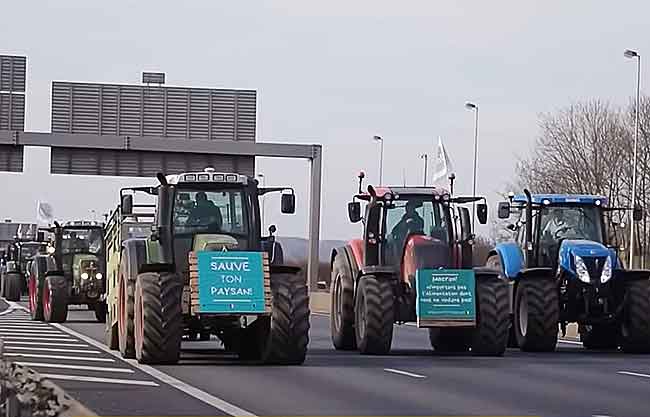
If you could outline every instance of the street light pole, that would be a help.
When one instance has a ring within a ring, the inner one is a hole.
[[[373,140],[380,143],[380,160],[379,179],[379,185],[383,185],[383,138],[377,135],[373,136]]]
[[[632,188],[631,195],[631,207],[633,212],[636,206],[637,155],[639,128],[640,98],[640,84],[641,62],[641,56],[635,51],[629,49],[624,52],[624,56],[631,59],[636,58],[637,60],[637,81],[636,98],[635,121],[635,128],[633,158]],[[634,221],[631,217],[630,226],[629,262],[629,268],[633,268],[635,243],[634,238]]]
[[[262,198],[261,216],[262,218],[262,229],[264,229],[265,225],[265,195],[263,195]],[[265,187],[265,175],[262,173],[258,173],[258,177],[261,181],[262,182],[262,186]]]
[[[424,177],[423,184],[426,188],[427,183],[427,179],[428,161],[428,156],[425,152],[425,154],[420,155],[421,159],[424,159]]]
[[[477,104],[470,102],[466,102],[465,107],[469,110],[473,110],[475,114],[474,150],[473,171],[473,182],[472,195],[476,196],[477,169],[478,140],[479,109]],[[472,229],[475,234],[475,221],[476,217],[475,212],[475,202],[472,202]]]

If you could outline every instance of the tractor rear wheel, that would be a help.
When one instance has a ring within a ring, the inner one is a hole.
[[[557,287],[553,279],[544,277],[545,278],[532,278],[522,280],[518,283],[515,298],[515,317],[514,322],[518,345],[522,351],[541,352],[554,351],[557,346],[559,314],[559,296]]]
[[[42,295],[43,295],[41,282],[36,274],[31,274],[28,283],[29,303],[29,307],[30,313],[32,320],[37,321],[42,321],[44,318],[43,314],[43,310]]]
[[[650,353],[650,281],[644,280],[626,282],[626,289],[623,322],[621,328],[621,346],[623,351],[627,353]]]
[[[131,359],[135,357],[134,326],[134,284],[128,273],[126,253],[124,253],[121,260],[118,282],[117,307],[118,321],[118,345],[121,357]]]
[[[471,350],[473,354],[485,356],[502,356],[507,347],[509,324],[510,324],[509,315],[508,283],[503,278],[491,278],[477,279],[476,284],[476,316],[477,323],[472,332]]]
[[[68,283],[64,276],[47,276],[44,281],[42,301],[43,299],[43,312],[45,322],[62,323],[66,321],[68,312]]]
[[[379,280],[373,275],[366,275],[360,279],[355,305],[355,332],[357,348],[363,354],[375,354],[379,355],[386,354],[390,351],[392,342],[394,318],[394,297],[392,285],[387,279]]]
[[[23,278],[21,274],[17,272],[10,272],[5,274],[3,281],[4,297],[9,301],[15,302],[20,301],[21,294],[21,290]]]
[[[331,339],[336,350],[352,350],[356,349],[356,342],[354,328],[354,285],[353,278],[349,270],[344,253],[340,252],[335,256],[332,266],[331,277],[331,306],[330,321]]]
[[[508,310],[509,320],[508,327],[509,325],[508,342],[507,347],[511,348],[515,348],[519,347],[517,341],[514,323],[514,315],[512,309],[513,299],[513,295],[509,288],[508,295]],[[502,265],[500,256],[497,254],[489,257],[486,262],[486,267],[498,271],[502,278],[507,279]],[[509,283],[508,285],[513,285]]]
[[[618,345],[617,340],[618,330],[616,326],[608,325],[582,325],[580,328],[580,339],[585,349],[593,350],[600,349],[616,349]]]
[[[151,272],[139,274],[136,281],[135,288],[134,319],[135,335],[135,356],[139,363],[150,364],[174,364],[178,362],[180,355],[181,340],[183,333],[183,322],[181,305],[182,285],[180,279],[176,274],[167,272],[156,273]]]

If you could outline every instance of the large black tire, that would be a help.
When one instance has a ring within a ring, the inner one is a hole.
[[[148,364],[174,364],[178,362],[180,355],[181,341],[183,333],[183,322],[181,305],[182,287],[180,278],[175,273],[162,272],[160,273],[142,273],[138,275],[135,286],[134,322],[135,320],[135,356],[139,363]]]
[[[594,325],[590,326],[584,325],[580,327],[580,339],[585,349],[594,350],[616,349],[618,346],[618,330],[616,326],[608,325]]]
[[[15,302],[20,301],[21,295],[21,291],[23,278],[21,274],[17,272],[9,272],[5,274],[3,281],[4,289],[4,297],[9,301]]]
[[[49,276],[45,278],[43,289],[43,294],[42,298],[43,302],[43,312],[45,322],[58,323],[62,323],[66,321],[68,312],[68,283],[64,276]]]
[[[118,320],[118,347],[122,357],[131,359],[135,357],[134,324],[134,282],[131,278],[128,266],[127,252],[125,251],[122,255],[119,273],[118,282],[117,308]]]
[[[429,339],[432,347],[436,352],[445,353],[453,353],[466,352],[469,350],[472,340],[472,329],[464,328],[451,328],[429,328]]]
[[[477,278],[476,287],[476,315],[477,323],[472,332],[471,350],[474,355],[489,356],[502,356],[507,347],[509,327],[510,326],[509,311],[508,284],[504,279],[498,278]]]
[[[336,350],[352,350],[356,349],[356,342],[354,330],[354,281],[348,266],[346,257],[344,253],[338,252],[332,264],[331,279],[331,302],[330,323],[331,339]]]
[[[515,348],[519,347],[517,341],[515,330],[514,321],[514,315],[511,308],[514,303],[513,295],[508,290],[508,307],[509,323],[508,340],[507,347],[511,348]],[[502,278],[507,280],[502,264],[499,254],[488,257],[486,263],[486,267],[498,271]]]
[[[106,323],[105,330],[105,342],[107,346],[110,350],[119,350],[119,344],[118,325],[117,323],[113,324],[113,320],[112,316],[111,309],[107,309]]]
[[[29,297],[29,305],[30,315],[33,321],[40,321],[44,320],[43,309],[42,297],[43,293],[42,286],[42,279],[39,278],[37,269],[34,274],[30,276],[28,283]]]
[[[104,301],[99,301],[94,304],[94,310],[95,316],[98,322],[103,323],[105,323],[107,318],[107,303]]]
[[[650,353],[650,281],[644,280],[632,281],[626,283],[626,289],[623,321],[621,328],[621,347],[624,352],[629,353]]]
[[[389,353],[392,342],[394,319],[394,295],[391,283],[387,280],[378,280],[374,275],[367,275],[361,278],[357,292],[355,307],[355,332],[357,348],[363,354],[370,354],[381,355]]]
[[[309,301],[307,287],[301,278],[293,274],[271,274],[272,306],[272,312],[270,316],[263,316],[254,321],[248,328],[241,330],[236,349],[241,359],[260,361],[265,364],[292,365],[300,365],[305,361],[309,339],[310,318]]]
[[[559,316],[559,293],[553,278],[538,278],[523,279],[518,283],[515,295],[515,318],[514,323],[518,344],[521,350],[532,352],[547,352],[554,351],[557,344]]]

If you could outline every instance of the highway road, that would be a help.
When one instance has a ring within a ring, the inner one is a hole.
[[[76,309],[70,312],[68,322],[61,326],[30,322],[25,311],[10,303],[10,308],[0,315],[0,334],[5,340],[5,354],[47,375],[73,396],[100,415],[372,415],[415,415],[584,416],[647,417],[650,413],[650,356],[624,354],[616,352],[585,352],[579,342],[563,341],[557,353],[529,354],[510,349],[503,358],[478,358],[467,355],[451,356],[434,354],[430,349],[426,331],[410,326],[397,327],[392,355],[371,357],[349,352],[337,352],[330,346],[328,317],[313,314],[309,356],[305,364],[297,367],[273,367],[251,366],[219,351],[218,341],[185,343],[181,363],[175,366],[142,366],[132,361],[124,361],[103,348],[103,325],[96,322],[91,311]]]

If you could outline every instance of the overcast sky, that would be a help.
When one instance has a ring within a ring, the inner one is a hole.
[[[0,53],[28,56],[27,131],[50,131],[50,89],[52,80],[139,83],[142,70],[165,71],[168,85],[207,87],[252,88],[258,91],[258,140],[323,144],[324,172],[322,212],[322,236],[329,239],[348,238],[358,230],[347,222],[345,205],[356,188],[356,173],[362,168],[370,181],[378,181],[379,147],[370,139],[377,134],[385,138],[384,183],[402,184],[405,169],[408,184],[419,185],[423,181],[421,152],[433,153],[438,136],[442,136],[458,175],[458,192],[471,192],[473,116],[463,105],[469,99],[480,106],[478,191],[488,196],[492,213],[499,193],[512,178],[516,156],[526,154],[538,132],[537,116],[573,102],[598,97],[619,105],[627,103],[635,88],[635,66],[622,55],[626,47],[650,54],[650,4],[646,1],[372,1],[122,1],[54,1],[46,2],[4,1],[1,8]],[[2,174],[2,217],[33,222],[38,198],[52,203],[57,218],[89,217],[92,209],[102,213],[117,204],[117,189],[123,185],[150,181],[49,175],[48,149],[29,149],[24,174]],[[278,197],[267,199],[267,222],[275,222],[281,235],[306,236],[308,162],[257,159],[257,170],[267,176],[267,185],[294,185],[298,193],[298,214],[280,217]]]

